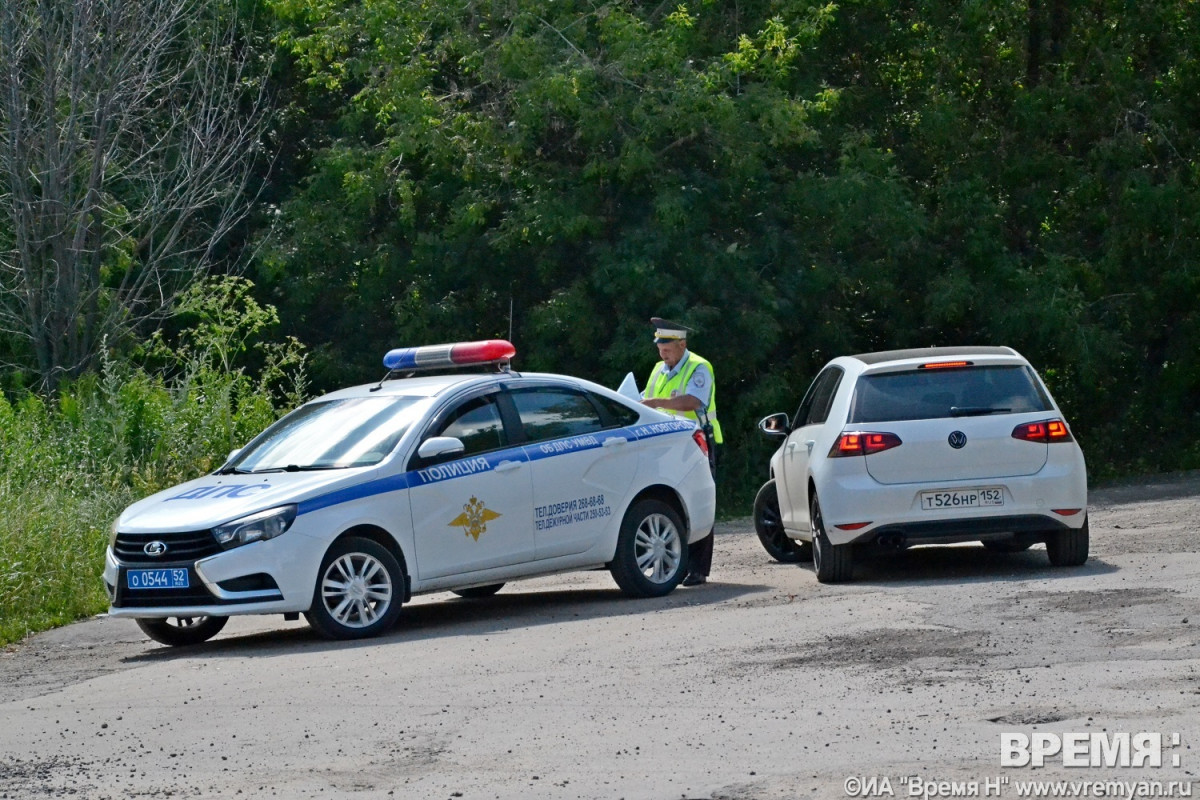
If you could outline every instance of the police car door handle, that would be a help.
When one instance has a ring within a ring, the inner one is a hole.
[[[493,470],[496,473],[508,472],[519,468],[523,462],[519,461],[506,460],[499,463]]]

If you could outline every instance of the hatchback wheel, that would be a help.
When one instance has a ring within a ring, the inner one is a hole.
[[[333,639],[354,639],[371,637],[389,628],[395,622],[403,602],[404,580],[403,571],[393,554],[375,541],[357,536],[337,540],[327,552],[318,573],[313,602],[306,616],[310,625],[325,637]]]
[[[687,562],[687,547],[684,541],[683,525],[677,513],[667,504],[657,500],[648,499],[633,503],[622,521],[615,554],[609,570],[617,584],[626,595],[634,597],[652,597],[666,595],[676,587],[684,575]]]
[[[812,547],[810,543],[796,541],[785,533],[782,523],[775,480],[770,480],[762,486],[755,498],[753,514],[756,533],[763,547],[770,556],[779,562],[790,563],[812,560]]]
[[[1087,561],[1089,554],[1089,523],[1085,517],[1083,526],[1079,529],[1056,530],[1047,534],[1046,539],[1047,553],[1051,564],[1056,567],[1079,566]]]
[[[810,503],[810,522],[812,533],[814,571],[819,582],[826,583],[844,582],[851,579],[853,568],[853,548],[851,544],[833,545],[826,534],[818,499],[814,493]]]
[[[159,617],[152,619],[142,619],[134,620],[143,633],[160,644],[166,644],[177,647],[205,642],[217,635],[229,620],[229,617]]]

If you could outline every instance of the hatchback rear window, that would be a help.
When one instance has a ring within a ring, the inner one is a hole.
[[[1030,368],[1020,365],[1010,366],[980,366],[957,369],[917,370],[860,376],[856,386],[849,417],[850,423],[871,423],[888,421],[1049,411],[1051,406]]]

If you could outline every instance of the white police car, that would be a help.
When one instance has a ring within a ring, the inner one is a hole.
[[[1087,480],[1084,456],[1059,408],[1029,362],[1009,347],[944,347],[882,352],[835,358],[817,375],[792,419],[782,412],[764,418],[758,426],[766,435],[784,440],[771,459],[771,479],[761,488],[755,504],[755,527],[766,550],[780,561],[812,560],[818,581],[833,582],[851,579],[855,545],[874,543],[893,547],[978,541],[993,551],[1016,552],[1044,542],[1052,566],[1078,566],[1088,559]]]
[[[675,419],[586,380],[559,375],[519,373],[507,369],[515,348],[503,339],[489,341],[393,350],[383,360],[388,373],[382,382],[338,391],[305,404],[266,429],[214,473],[148,497],[125,510],[115,522],[104,571],[113,617],[132,617],[150,638],[172,646],[203,642],[221,630],[230,615],[280,613],[293,620],[302,611],[317,632],[334,639],[362,638],[387,630],[412,594],[449,590],[466,597],[491,596],[507,581],[572,570],[608,568],[624,594],[642,597],[669,594],[686,573],[687,544],[710,534],[716,497],[703,435],[692,422]],[[492,371],[413,376],[419,370],[496,364]]]

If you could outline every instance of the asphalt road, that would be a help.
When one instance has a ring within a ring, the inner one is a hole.
[[[711,582],[658,600],[624,600],[606,572],[585,573],[514,584],[487,600],[463,600],[447,594],[417,598],[391,633],[365,643],[330,643],[282,617],[234,619],[219,637],[200,647],[173,650],[147,641],[132,622],[101,617],[29,639],[0,653],[0,798],[278,797],[283,798],[808,798],[970,796],[1051,797],[1029,781],[1061,779],[1068,790],[1128,798],[1143,780],[1178,795],[1200,781],[1200,474],[1188,473],[1091,493],[1092,558],[1080,569],[1052,569],[1041,546],[1017,555],[993,554],[976,545],[919,549],[865,560],[850,585],[820,586],[808,568],[771,562],[744,521],[719,527]],[[1062,753],[1046,758],[1046,767],[1003,766],[1002,739],[1043,743],[1082,738],[1101,766],[1064,767]],[[1154,749],[1164,766],[1145,766]]]

